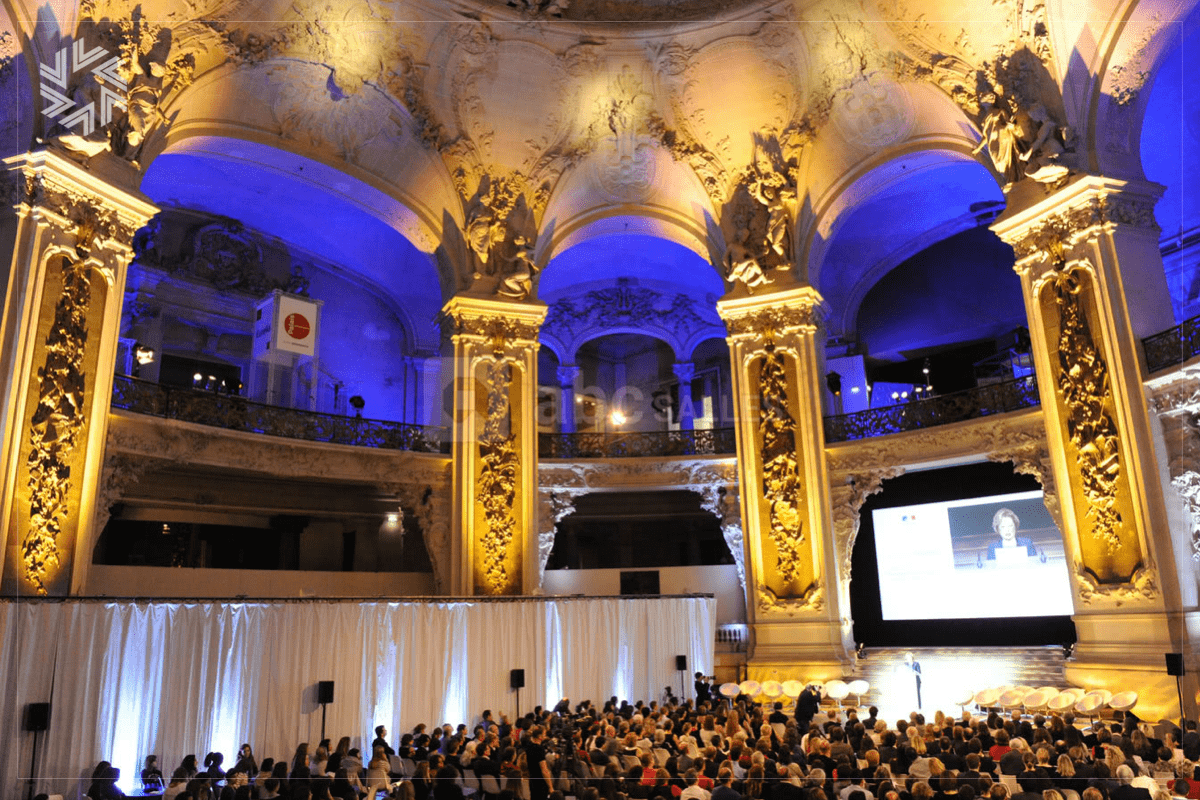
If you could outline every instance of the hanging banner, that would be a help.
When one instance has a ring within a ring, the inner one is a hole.
[[[284,293],[278,290],[258,304],[255,318],[253,351],[255,359],[274,360],[276,354],[315,357],[321,302]]]

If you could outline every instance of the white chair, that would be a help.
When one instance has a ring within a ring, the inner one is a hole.
[[[637,756],[628,755],[620,756],[620,762],[619,766],[625,771],[629,771],[638,766],[640,762]]]
[[[404,768],[400,757],[394,754],[388,756],[390,773],[392,774],[399,775],[404,774]]]
[[[498,796],[501,792],[501,787],[494,776],[486,774],[478,777],[479,782],[483,793],[487,796],[492,797]]]
[[[771,728],[775,733],[777,738],[781,741],[783,740],[786,732],[786,724],[777,722],[775,723],[771,723]]]
[[[1004,773],[1000,773],[1000,781],[1010,789],[1010,795],[1020,792],[1019,785],[1016,776]]]
[[[664,768],[670,756],[670,752],[663,748],[654,748],[652,751],[657,767],[660,768]]]
[[[462,787],[465,795],[469,795],[477,793],[481,790],[481,785],[479,780],[474,771],[470,769],[464,769],[462,776]]]
[[[405,778],[411,778],[416,773],[416,766],[413,760],[408,758],[400,758],[402,768],[400,771]]]

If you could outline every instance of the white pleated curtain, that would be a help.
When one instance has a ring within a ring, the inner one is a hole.
[[[335,702],[327,707],[326,737],[350,736],[366,758],[375,725],[386,724],[393,742],[419,722],[474,725],[483,709],[515,717],[518,698],[509,688],[510,669],[524,669],[526,686],[519,694],[522,714],[537,705],[552,707],[563,697],[600,703],[612,696],[632,701],[658,699],[666,685],[679,686],[674,656],[687,655],[690,670],[712,674],[716,602],[712,597],[531,599],[503,602],[298,602],[226,604],[174,602],[0,601],[3,651],[0,655],[0,733],[9,745],[0,749],[0,796],[24,796],[34,736],[22,730],[22,715],[28,703],[52,702],[50,729],[40,735],[37,763],[38,790],[76,798],[97,761],[106,760],[122,770],[121,787],[134,789],[144,756],[155,753],[168,776],[185,755],[221,751],[232,768],[239,745],[250,742],[257,757],[290,758],[298,742],[318,743],[322,725],[315,684],[323,679],[335,681]]]

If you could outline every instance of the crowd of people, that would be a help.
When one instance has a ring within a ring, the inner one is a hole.
[[[1200,799],[1200,741],[1194,721],[1160,734],[1132,717],[1080,727],[1070,715],[945,716],[939,711],[930,722],[916,713],[891,725],[877,717],[877,709],[824,709],[807,692],[788,714],[781,703],[757,704],[743,696],[731,703],[718,700],[631,704],[612,698],[600,708],[587,701],[572,708],[566,699],[552,710],[537,709],[514,722],[485,710],[474,726],[417,727],[393,742],[384,726],[377,727],[366,762],[349,737],[298,746],[290,759],[257,758],[247,743],[227,770],[223,753],[210,753],[200,762],[190,754],[165,778],[154,756],[147,757],[141,777],[144,786],[162,785],[163,800],[375,800],[382,793],[394,800],[674,800],[1169,800],[1176,798]],[[119,800],[119,773],[104,761],[97,766],[87,794],[92,800]]]

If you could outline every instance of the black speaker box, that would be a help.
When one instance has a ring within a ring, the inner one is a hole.
[[[512,669],[510,672],[510,687],[513,689],[519,689],[525,687],[525,678],[524,669]]]
[[[49,703],[31,703],[26,706],[24,725],[24,730],[32,732],[36,732],[48,730],[50,718],[50,711],[51,707]]]
[[[1166,653],[1165,658],[1167,673],[1170,676],[1185,676],[1185,671],[1182,653]]]
[[[687,664],[687,655],[675,655],[675,668],[679,671],[685,671],[688,669]]]
[[[318,704],[329,704],[334,702],[334,681],[320,681],[318,684]]]

